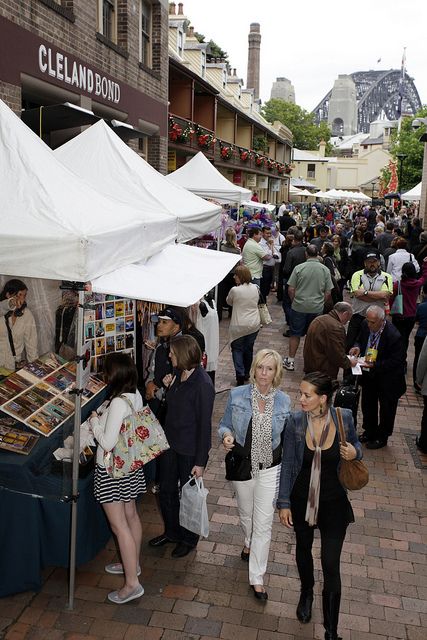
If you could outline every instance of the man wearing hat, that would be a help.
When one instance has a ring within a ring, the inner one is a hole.
[[[350,295],[352,298],[353,315],[350,321],[347,332],[347,351],[354,345],[359,333],[362,323],[366,316],[366,312],[369,306],[376,305],[384,310],[389,299],[393,292],[393,284],[391,275],[381,270],[379,253],[374,250],[368,250],[364,258],[364,269],[359,270],[354,273],[351,279],[350,286]]]
[[[182,313],[172,307],[167,307],[158,315],[157,334],[159,340],[154,353],[151,363],[151,369],[146,384],[146,398],[149,402],[150,407],[157,417],[162,422],[161,408],[166,389],[163,383],[163,378],[168,374],[172,373],[173,368],[169,356],[169,346],[170,338],[181,333],[183,321]]]

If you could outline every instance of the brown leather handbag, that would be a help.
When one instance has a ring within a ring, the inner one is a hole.
[[[360,490],[369,483],[369,473],[365,464],[360,460],[345,460],[341,459],[338,474],[339,479],[343,487],[349,490]],[[347,445],[343,423],[341,408],[336,408],[336,413],[338,421],[340,443],[342,444]]]

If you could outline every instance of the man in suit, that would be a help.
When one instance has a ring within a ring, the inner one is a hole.
[[[378,449],[387,445],[388,438],[392,435],[399,398],[406,392],[405,372],[405,355],[402,337],[393,324],[386,321],[384,309],[371,304],[366,311],[366,318],[363,322],[355,345],[350,349],[349,354],[355,356],[364,356],[366,362],[362,367],[363,374],[361,378],[362,394],[361,402],[363,418],[363,432],[359,439],[370,449]]]

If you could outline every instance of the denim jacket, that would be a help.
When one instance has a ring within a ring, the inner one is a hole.
[[[301,410],[293,413],[289,416],[285,429],[279,491],[277,502],[277,508],[282,509],[290,508],[290,497],[297,477],[302,467],[306,433],[308,424],[307,419],[307,414]],[[362,448],[357,436],[354,426],[352,412],[348,409],[341,409],[346,440],[354,446],[357,454],[356,459],[359,460],[362,458]],[[331,416],[335,424],[338,433],[338,425],[335,408],[331,407]]]
[[[238,444],[244,446],[248,427],[252,416],[252,410],[251,395],[252,385],[243,385],[231,390],[226,406],[224,415],[220,422],[218,432],[221,440],[228,433],[232,434]],[[274,400],[272,423],[272,449],[274,450],[279,444],[286,420],[290,413],[290,401],[289,396],[282,391],[278,390],[275,395]]]

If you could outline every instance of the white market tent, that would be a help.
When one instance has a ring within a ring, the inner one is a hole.
[[[108,271],[130,263],[147,259],[175,239],[176,231],[165,226],[166,218],[153,209],[147,210],[143,219],[139,211],[130,205],[112,199],[95,190],[60,163],[51,150],[0,100],[0,185],[2,204],[2,230],[0,236],[0,273],[4,274],[62,280],[88,281]]]
[[[184,165],[172,173],[167,176],[167,180],[186,189],[199,196],[206,198],[211,198],[224,203],[239,203],[250,198],[251,194],[250,190],[234,184],[222,175],[211,163],[202,152],[199,152]]]
[[[249,209],[260,210],[264,209],[269,212],[271,212],[275,210],[275,205],[268,203],[263,203],[252,201],[242,201],[241,204],[244,208]]]
[[[401,197],[402,200],[415,201],[417,201],[421,199],[422,182],[420,182],[410,190],[405,193],[402,194]]]
[[[55,156],[66,166],[101,192],[130,205],[141,212],[144,217],[147,211],[155,211],[163,218],[165,232],[177,228],[177,241],[184,242],[213,231],[219,227],[221,208],[170,182],[150,165],[119,138],[104,121],[102,119],[54,151]]]
[[[98,278],[92,281],[92,291],[99,293],[106,293],[173,305],[187,307],[197,302],[208,291],[217,285],[240,260],[240,255],[232,254],[181,244],[174,244],[167,247],[158,254],[152,257],[144,264],[134,264],[126,266]]]

